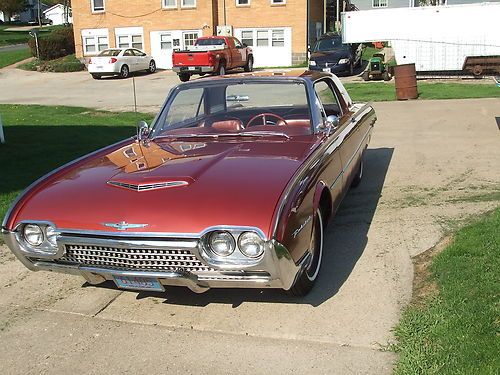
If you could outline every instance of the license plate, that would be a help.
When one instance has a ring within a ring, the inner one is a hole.
[[[197,67],[188,67],[188,70],[194,71],[196,68]]]
[[[164,291],[164,288],[159,282],[156,278],[143,277],[123,276],[113,275],[114,280],[116,284],[119,288],[125,289],[140,290]]]
[[[323,68],[322,70],[325,72],[330,72],[331,71],[330,68]]]
[[[103,69],[103,66],[96,66],[97,69]]]

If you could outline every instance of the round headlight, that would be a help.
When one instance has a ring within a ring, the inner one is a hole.
[[[44,237],[42,229],[37,225],[31,224],[29,224],[25,226],[23,231],[23,235],[25,239],[28,243],[29,244],[33,246],[39,246],[43,243]]]
[[[56,241],[57,235],[59,233],[57,233],[55,228],[54,227],[49,225],[49,226],[46,227],[45,232],[47,240],[51,245],[56,246],[57,246],[57,239]]]
[[[216,231],[211,234],[209,238],[209,244],[210,248],[216,255],[224,257],[231,255],[235,249],[235,242],[233,236],[229,232],[221,231]]]
[[[253,258],[259,257],[264,251],[264,241],[254,232],[243,232],[239,237],[238,242],[238,246],[240,250],[245,256]]]
[[[311,60],[309,62],[310,67],[311,66],[316,66],[317,65],[316,62],[317,61]]]

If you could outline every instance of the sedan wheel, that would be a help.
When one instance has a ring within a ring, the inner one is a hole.
[[[123,65],[120,70],[120,78],[126,78],[128,77],[130,72],[129,73],[129,69],[127,65]]]
[[[148,72],[150,73],[154,73],[156,70],[156,65],[154,60],[151,60],[149,64]]]
[[[311,258],[309,264],[292,286],[287,292],[289,295],[296,296],[304,296],[308,294],[311,289],[312,289],[320,271],[323,253],[323,227],[322,214],[320,209],[316,209],[316,215],[313,220],[314,225],[311,236],[309,253]]]

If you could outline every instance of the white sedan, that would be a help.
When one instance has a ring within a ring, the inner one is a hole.
[[[153,58],[140,50],[132,48],[115,48],[103,50],[97,56],[90,59],[87,69],[94,79],[99,79],[103,76],[118,75],[122,78],[127,78],[131,72],[142,71],[146,71],[152,73],[156,71],[156,64]]]

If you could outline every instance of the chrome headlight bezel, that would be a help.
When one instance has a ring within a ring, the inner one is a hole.
[[[28,256],[44,258],[56,258],[60,256],[60,250],[57,243],[57,239],[60,234],[56,227],[53,223],[44,221],[23,221],[15,228],[15,237],[21,250]],[[31,243],[26,237],[26,232],[27,228],[32,228],[36,227],[40,228],[42,235],[42,240],[40,244]]]
[[[260,263],[263,259],[267,249],[271,246],[271,241],[267,240],[263,232],[257,228],[251,227],[222,226],[220,227],[211,227],[204,232],[200,240],[200,255],[211,267],[222,269],[242,269],[252,267]],[[251,257],[243,253],[238,246],[238,240],[241,234],[250,232],[259,237],[262,242],[263,251],[257,256]],[[210,240],[213,235],[221,232],[224,232],[231,236],[233,240],[227,239],[232,242],[234,239],[234,250],[228,255],[219,255],[210,245]]]

